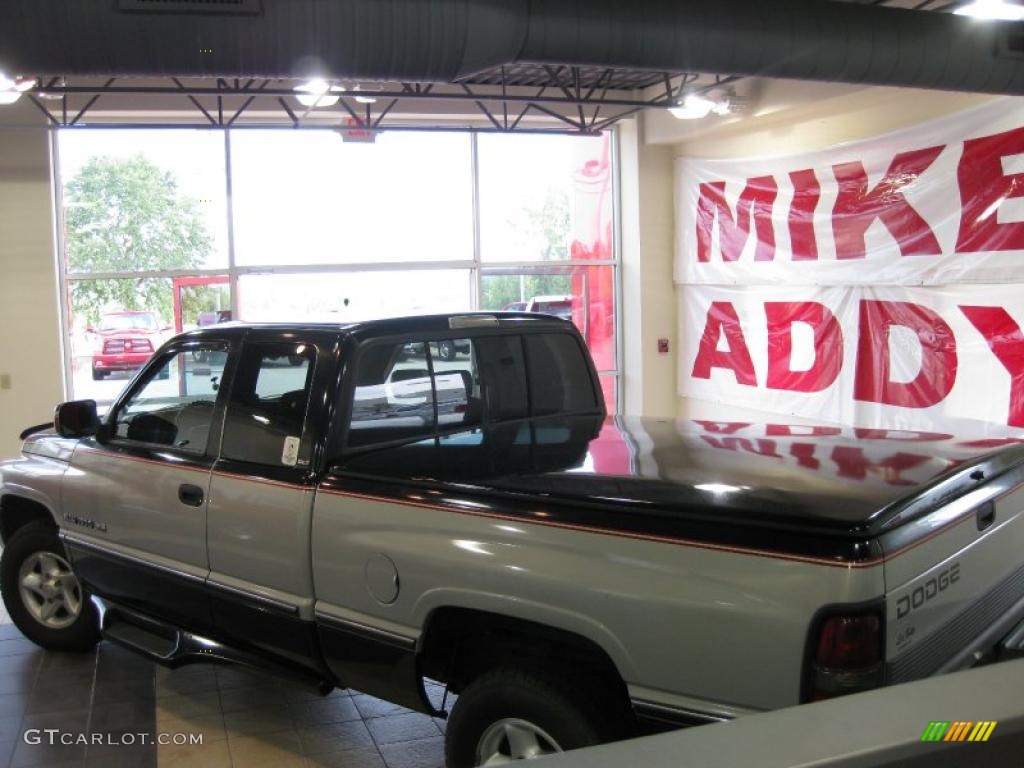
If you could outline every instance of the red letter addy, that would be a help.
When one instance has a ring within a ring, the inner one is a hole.
[[[756,387],[756,380],[752,360],[744,338],[739,320],[733,305],[729,302],[721,302],[715,301],[709,306],[707,323],[702,336],[692,372],[694,378],[710,379],[712,368],[725,368],[733,371],[738,383]],[[723,351],[716,349],[723,332],[728,342],[728,349]]]

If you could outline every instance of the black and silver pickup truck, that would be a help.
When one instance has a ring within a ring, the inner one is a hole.
[[[53,428],[27,434],[21,457],[0,464],[3,598],[23,634],[47,648],[82,651],[104,637],[169,665],[216,659],[263,667],[322,687],[349,686],[436,716],[423,680],[441,681],[457,698],[448,722],[446,753],[450,768],[501,763],[628,736],[643,722],[691,723],[713,721],[914,679],[1019,654],[1024,638],[1024,448],[1012,442],[872,430],[634,419],[606,416],[598,378],[578,331],[558,318],[508,313],[397,319],[340,326],[227,324],[181,335],[164,345],[100,420],[91,400],[59,405]]]

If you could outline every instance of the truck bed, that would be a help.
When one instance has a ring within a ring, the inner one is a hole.
[[[681,539],[718,546],[755,549],[830,560],[865,561],[882,556],[881,537],[932,512],[986,482],[1024,464],[1024,446],[1012,445],[993,448],[985,441],[912,442],[903,436],[867,437],[800,433],[833,429],[679,422],[636,418],[551,417],[513,423],[377,450],[345,461],[345,483],[369,492],[402,495],[430,489],[445,503],[485,504],[488,509],[512,516],[542,516],[546,521],[604,529],[627,535]]]

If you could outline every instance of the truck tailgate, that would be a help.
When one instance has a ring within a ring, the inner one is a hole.
[[[987,656],[1024,617],[1024,467],[1014,466],[988,480],[981,469],[969,475],[977,480],[976,486],[929,513],[904,524],[881,539],[885,556],[887,681],[894,684],[972,665]]]

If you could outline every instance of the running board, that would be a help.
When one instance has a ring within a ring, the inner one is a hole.
[[[110,603],[102,601],[101,633],[105,639],[143,656],[165,667],[174,668],[203,661],[237,665],[292,681],[326,696],[336,685],[302,668],[276,662],[259,655],[238,649]]]

